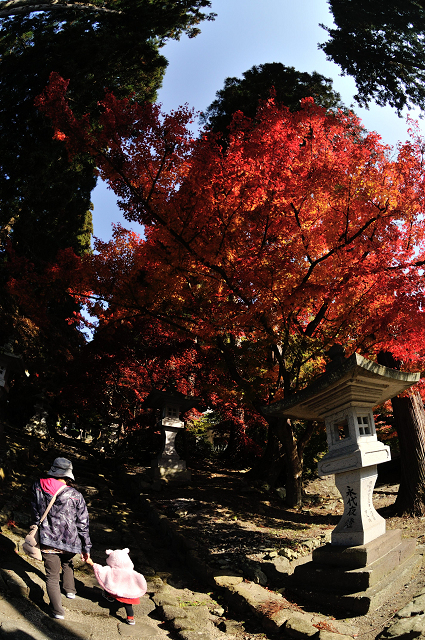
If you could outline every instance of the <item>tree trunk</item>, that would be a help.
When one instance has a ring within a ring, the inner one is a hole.
[[[298,449],[297,442],[294,435],[292,425],[290,420],[283,417],[277,420],[276,431],[277,435],[285,450],[286,478],[286,502],[290,508],[297,508],[302,506],[302,484],[303,456]]]
[[[5,407],[7,394],[3,387],[0,386],[0,451],[4,450],[5,439],[4,432],[4,427]]]
[[[314,431],[316,423],[309,421],[297,442],[291,420],[284,417],[264,417],[269,425],[267,446],[261,461],[250,473],[250,477],[257,479],[261,477],[268,481],[274,471],[274,481],[271,485],[272,487],[283,470],[285,472],[286,504],[292,508],[302,507],[302,491],[303,457],[305,448],[309,442]]]
[[[238,459],[244,459],[246,456],[246,435],[245,414],[244,409],[238,409],[233,419],[229,419],[227,422],[229,426],[229,440],[223,457],[235,460]]]
[[[49,437],[54,441],[57,442],[61,439],[57,431],[56,423],[57,419],[57,414],[53,414],[55,415],[53,417],[51,413],[47,408],[47,413],[46,424]]]
[[[399,439],[401,466],[401,481],[396,501],[394,507],[398,515],[404,515],[421,516],[425,515],[425,413],[422,399],[417,388],[408,390],[408,395],[395,397],[391,401],[393,410],[395,426]],[[389,352],[378,354],[378,362],[386,366],[399,369],[400,365]]]
[[[392,399],[392,404],[396,428],[399,440],[401,463],[401,481],[396,501],[394,506],[398,515],[425,516],[425,413],[422,399],[418,390],[415,388],[410,390],[408,397],[397,397]]]
[[[274,487],[284,467],[284,455],[278,438],[275,430],[269,422],[268,437],[266,447],[260,460],[248,473],[249,478],[253,480],[263,480],[272,487]]]

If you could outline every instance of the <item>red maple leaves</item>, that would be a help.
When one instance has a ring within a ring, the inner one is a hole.
[[[400,147],[396,159],[375,133],[365,133],[354,114],[330,113],[307,98],[295,114],[269,100],[263,104],[254,123],[238,113],[225,148],[217,137],[207,134],[194,141],[187,127],[192,115],[186,108],[164,117],[156,105],[141,105],[106,94],[99,122],[92,126],[86,117],[76,120],[65,100],[66,83],[55,75],[38,104],[54,121],[57,134],[65,138],[70,153],[87,152],[93,156],[103,179],[107,179],[119,198],[127,219],[145,224],[145,238],[137,238],[119,229],[112,244],[98,244],[99,253],[92,258],[93,291],[108,302],[108,316],[142,311],[213,350],[214,356],[246,398],[266,401],[294,391],[318,369],[327,346],[338,340],[349,350],[372,354],[383,346],[405,360],[419,357],[422,341],[422,266],[424,259],[424,179],[422,142],[418,138]]]

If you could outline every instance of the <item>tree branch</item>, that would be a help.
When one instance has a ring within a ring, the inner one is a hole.
[[[168,223],[164,217],[160,215],[156,208],[151,207],[148,200],[151,196],[153,192],[150,192],[148,197],[144,196],[137,187],[135,187],[120,168],[116,167],[111,159],[106,153],[91,146],[95,154],[102,158],[119,176],[132,194],[138,199],[145,211],[152,219],[163,227],[166,228],[175,241],[185,248],[189,255],[193,256],[201,264],[211,271],[219,275],[232,292],[247,306],[251,306],[252,300],[244,295],[243,290],[234,283],[224,268],[209,261],[205,256],[201,255],[195,251],[188,241],[183,238],[182,233],[175,230]],[[165,165],[166,157],[163,157],[160,171],[163,171]],[[155,179],[157,182],[160,176],[159,171]]]
[[[307,259],[312,266],[313,262],[309,255],[308,250],[308,243],[304,235],[304,234],[299,216],[299,211],[291,201],[290,206],[295,214],[295,218],[298,226],[301,232],[301,237],[302,241],[306,254]],[[302,204],[303,204],[305,199],[304,197]]]
[[[302,284],[305,284],[308,280],[313,271],[316,266],[330,257],[338,251],[346,247],[352,243],[356,239],[372,224],[378,220],[378,216],[370,219],[355,233],[344,242],[334,247],[326,253],[311,263],[309,268],[307,272],[302,281]]]
[[[77,9],[85,11],[93,11],[99,13],[108,13],[119,14],[123,12],[99,6],[90,3],[74,2],[68,0],[10,0],[1,4],[0,14],[0,18],[10,17],[16,15],[20,15],[40,11],[63,10],[72,10]]]
[[[318,326],[324,317],[329,306],[329,302],[325,301],[322,305],[315,317],[307,326],[303,333],[306,337],[311,337]]]
[[[252,392],[249,384],[239,373],[235,361],[225,343],[222,336],[217,336],[217,345],[224,358],[228,371],[233,380],[247,393]]]
[[[303,432],[300,436],[297,443],[297,448],[298,454],[301,460],[303,458],[304,450],[309,442],[317,424],[315,421],[308,421],[305,428]]]

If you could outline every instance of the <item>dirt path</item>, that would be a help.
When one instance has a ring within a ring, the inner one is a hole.
[[[201,557],[215,568],[228,567],[251,580],[262,582],[258,572],[270,559],[270,553],[277,552],[290,559],[294,563],[301,562],[308,557],[312,549],[329,541],[331,532],[343,513],[343,502],[332,477],[317,479],[307,485],[304,505],[301,510],[286,509],[279,496],[261,487],[256,487],[247,482],[245,472],[221,469],[204,464],[202,469],[195,470],[192,475],[192,484],[188,487],[174,488],[170,487],[163,493],[147,493],[155,508],[171,519],[186,537],[195,541],[203,540],[198,549]],[[383,629],[390,624],[395,614],[425,586],[425,572],[423,568],[413,580],[393,593],[390,599],[377,609],[370,610],[367,615],[346,618],[336,615],[336,619],[346,620],[362,640],[374,640]],[[380,484],[374,492],[374,507],[387,519],[387,529],[401,529],[403,537],[416,538],[420,547],[425,535],[425,519],[391,517],[390,512],[398,491],[398,484]],[[311,610],[306,603],[295,603],[305,610]]]
[[[238,640],[262,640],[266,635],[258,617],[229,611],[219,593],[193,574],[177,555],[170,539],[164,540],[141,507],[144,499],[170,522],[176,534],[183,537],[199,556],[200,564],[206,562],[216,570],[230,570],[257,584],[271,585],[261,567],[271,554],[278,553],[291,562],[302,561],[313,548],[327,541],[342,512],[342,501],[331,479],[317,480],[306,487],[306,500],[302,510],[285,509],[281,497],[264,487],[250,485],[243,471],[219,468],[205,463],[200,469],[193,469],[192,484],[185,487],[168,487],[160,492],[154,491],[144,469],[130,464],[117,468],[113,463],[99,460],[72,447],[49,447],[26,439],[16,432],[9,435],[11,455],[7,482],[0,486],[0,515],[3,533],[0,537],[0,565],[3,577],[3,596],[0,600],[0,619],[8,640],[42,640],[65,636],[108,640],[131,634],[145,638],[195,640],[187,628],[176,629],[174,613],[165,607],[175,606],[178,613],[202,609],[207,617],[199,620],[197,640],[224,638],[230,634]],[[85,495],[90,513],[94,560],[104,564],[104,549],[129,547],[135,568],[146,576],[150,583],[150,592],[136,613],[139,622],[133,630],[124,624],[122,612],[111,616],[100,597],[92,577],[82,564],[76,570],[80,596],[74,601],[64,601],[67,613],[66,622],[58,630],[58,623],[49,618],[42,571],[39,565],[14,554],[12,542],[18,545],[27,529],[29,508],[27,490],[33,480],[44,472],[57,455],[65,455],[73,460],[79,490]],[[395,614],[425,583],[425,577],[421,571],[415,580],[392,595],[391,600],[365,616],[348,619],[349,625],[362,640],[373,640]],[[388,528],[401,528],[404,534],[423,540],[425,523],[420,519],[388,518]],[[387,510],[395,499],[397,486],[385,485],[377,488],[374,499],[377,510]],[[164,603],[158,595],[166,587],[169,591]],[[31,634],[25,625],[32,620]],[[26,599],[18,598],[27,588]],[[13,522],[8,526],[6,520],[9,514]],[[28,636],[16,635],[18,628]],[[135,499],[141,492],[142,502]]]
[[[252,640],[265,636],[260,625],[247,622],[249,630],[238,619],[228,615],[226,609],[211,596],[211,589],[190,573],[172,547],[137,504],[123,475],[119,475],[116,468],[85,455],[73,446],[28,448],[20,435],[16,433],[10,438],[11,452],[7,480],[1,485],[0,514],[2,529],[0,536],[0,637],[9,640],[53,640],[67,638],[75,640],[117,640],[123,636],[157,640],[226,640],[229,629],[241,639]],[[73,460],[76,481],[75,486],[85,497],[90,515],[90,532],[93,545],[92,556],[95,562],[105,564],[105,549],[128,547],[136,570],[144,574],[148,583],[148,593],[135,608],[136,626],[130,627],[125,623],[124,608],[115,612],[103,598],[91,570],[75,556],[77,596],[75,600],[62,599],[66,614],[64,621],[52,620],[44,580],[43,564],[28,558],[21,552],[21,546],[29,524],[29,489],[33,480],[43,474],[57,455],[63,455]]]

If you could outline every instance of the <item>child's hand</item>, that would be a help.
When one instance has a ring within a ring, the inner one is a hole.
[[[84,560],[85,563],[91,565],[92,567],[94,563],[93,561],[90,557],[90,554],[88,553],[82,553],[81,556],[81,560]]]

